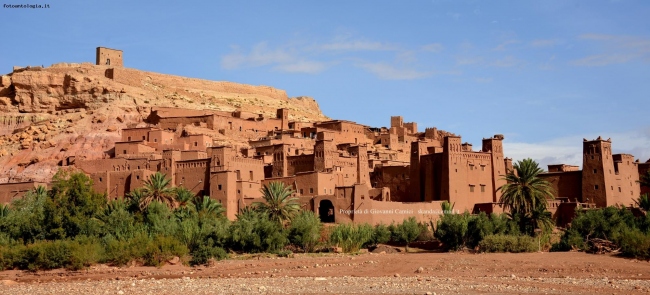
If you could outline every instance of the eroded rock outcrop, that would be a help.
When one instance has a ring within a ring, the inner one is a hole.
[[[329,119],[321,113],[315,100],[308,97],[289,98],[285,91],[266,86],[256,86],[227,82],[219,82],[154,73],[125,68],[114,68],[89,64],[70,64],[62,63],[46,68],[37,67],[16,69],[11,73],[0,77],[0,182],[33,180],[47,182],[58,169],[72,159],[100,159],[120,138],[120,129],[147,125],[143,121],[149,114],[152,107],[168,107],[190,109],[250,112],[273,118],[278,108],[288,108],[291,112],[291,120],[308,122]],[[215,133],[214,139],[222,143],[242,141],[242,138],[231,138]]]

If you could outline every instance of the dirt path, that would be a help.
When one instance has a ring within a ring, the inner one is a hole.
[[[487,254],[448,253],[412,253],[344,255],[340,254],[318,255],[297,255],[293,258],[272,258],[264,257],[221,261],[210,267],[165,266],[161,268],[143,267],[129,267],[119,268],[103,265],[95,266],[86,271],[70,272],[59,270],[34,273],[19,271],[0,271],[0,289],[3,294],[51,294],[55,293],[120,294],[179,294],[190,291],[194,294],[283,293],[346,293],[441,294],[567,293],[590,294],[650,294],[650,262],[600,255],[570,252],[566,253]]]

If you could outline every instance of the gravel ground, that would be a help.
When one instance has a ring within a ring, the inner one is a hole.
[[[295,278],[291,277],[271,278],[200,278],[200,279],[184,277],[179,279],[128,279],[97,281],[55,282],[32,284],[11,284],[0,287],[3,294],[122,294],[293,294],[519,294],[523,293],[538,294],[558,294],[562,293],[583,294],[613,294],[650,293],[650,280],[626,280],[554,278],[485,277],[468,280],[461,279],[426,277],[305,277]]]
[[[96,265],[81,271],[52,270],[33,273],[16,270],[0,271],[0,295],[11,294],[265,294],[590,294],[650,294],[650,262],[617,257],[612,255],[598,255],[570,252],[558,253],[484,254],[448,253],[409,253],[348,255],[344,254],[324,255],[297,255],[291,258],[256,256],[239,257],[214,263],[209,266],[190,267],[179,264],[169,264],[160,268],[140,266],[136,264],[120,267],[105,265]]]

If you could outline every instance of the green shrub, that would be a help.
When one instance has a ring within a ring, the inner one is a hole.
[[[609,207],[593,210],[578,210],[576,216],[572,222],[570,228],[565,231],[561,238],[559,243],[553,245],[552,251],[567,251],[573,249],[578,249],[585,250],[587,247],[586,243],[588,239],[598,238],[608,240],[620,246],[623,238],[623,233],[630,231],[636,231],[645,228],[647,219],[639,218],[635,218],[631,212],[625,208]]]
[[[78,236],[74,241],[70,242],[70,255],[67,268],[71,270],[78,270],[86,268],[98,262],[102,259],[104,250],[100,242],[97,238],[93,237]]]
[[[190,265],[200,265],[208,263],[209,259],[214,259],[219,260],[226,259],[228,256],[227,252],[222,248],[217,246],[216,248],[214,245],[214,241],[210,239],[204,243],[201,243],[195,250],[191,252],[192,258],[190,261]]]
[[[320,236],[320,232],[322,228],[322,224],[319,217],[310,211],[302,211],[294,217],[288,230],[288,239],[292,244],[302,248],[306,252],[312,252],[319,243]]]
[[[253,210],[249,210],[242,214],[239,214],[237,220],[231,224],[230,233],[231,245],[236,249],[251,253],[266,252],[275,252],[283,248],[288,242],[285,231],[279,223],[270,220],[268,215]]]
[[[447,249],[458,250],[466,246],[468,227],[468,223],[470,219],[470,215],[467,213],[462,214],[446,214],[442,216],[437,225],[434,235],[440,242],[442,242]]]
[[[422,230],[420,226],[414,217],[409,217],[411,218],[405,219],[400,225],[396,226],[395,233],[396,238],[397,236],[397,241],[406,243],[406,248],[408,252],[408,244],[414,241],[421,234]]]
[[[621,249],[621,254],[625,256],[646,259],[650,259],[650,236],[638,230],[628,230],[623,233],[620,244]]]
[[[390,227],[383,224],[379,224],[374,227],[373,235],[371,240],[373,245],[388,243],[391,239],[392,234],[389,228]]]
[[[360,250],[362,246],[372,241],[374,231],[373,227],[368,224],[340,224],[332,228],[330,235],[330,242],[342,248],[343,251],[348,253],[352,252],[356,252]]]
[[[176,239],[172,237],[166,236],[156,236],[151,242],[148,246],[143,256],[144,260],[144,264],[150,266],[161,266],[165,262],[171,259],[175,256],[182,257],[188,254],[188,250],[186,246]]]
[[[513,253],[530,252],[534,252],[538,250],[538,244],[533,237],[525,235],[507,235],[499,234],[497,235],[491,235],[485,236],[479,244],[480,251],[485,252],[508,252]]]

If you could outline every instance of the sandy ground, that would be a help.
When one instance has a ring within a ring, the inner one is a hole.
[[[87,270],[74,272],[62,270],[32,273],[21,271],[0,271],[0,293],[5,294],[244,294],[343,294],[347,293],[380,294],[552,294],[570,293],[575,294],[650,294],[650,262],[612,256],[570,252],[552,253],[498,254],[471,254],[462,253],[403,253],[381,254],[368,253],[356,255],[334,254],[297,254],[291,258],[254,256],[217,262],[210,266],[190,267],[179,265],[167,265],[160,268],[134,266],[121,268],[103,265],[94,266]]]

